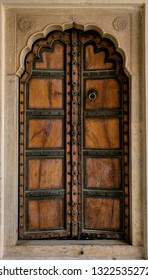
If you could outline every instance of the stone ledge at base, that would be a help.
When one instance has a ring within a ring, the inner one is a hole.
[[[58,259],[62,258],[69,259],[67,258],[73,259],[77,258],[84,259],[140,259],[144,259],[144,251],[142,246],[122,245],[121,244],[117,245],[110,245],[112,244],[104,245],[102,242],[102,245],[98,245],[94,244],[90,245],[69,245],[67,242],[67,245],[48,245],[48,240],[44,246],[37,245],[39,246],[29,244],[29,242],[24,242],[24,245],[19,245],[11,247],[6,247],[5,250],[6,254],[4,253],[3,259],[20,259],[31,258],[38,259],[36,258],[51,259]]]

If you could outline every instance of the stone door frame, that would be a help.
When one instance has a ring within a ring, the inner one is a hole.
[[[75,4],[59,0],[55,2],[54,1],[46,0],[41,7],[38,0],[34,1],[21,1],[27,4],[24,4],[17,0],[15,4],[11,1],[1,1],[1,89],[1,196],[1,258],[26,258],[30,257],[34,258],[39,257],[47,258],[60,257],[78,258],[83,250],[83,258],[132,258],[137,258],[148,257],[148,251],[147,247],[148,237],[148,223],[147,219],[148,201],[146,185],[147,183],[147,145],[146,141],[147,137],[147,118],[146,103],[148,99],[146,92],[148,91],[148,80],[145,78],[148,71],[148,55],[146,51],[148,44],[147,25],[148,27],[148,1],[143,5],[143,1],[137,0],[137,4],[133,1],[123,0],[124,4],[119,4],[117,0],[112,1],[108,0],[104,5],[101,0],[88,2],[81,0],[74,1]],[[125,68],[131,77],[130,116],[130,145],[131,149],[130,158],[130,174],[131,180],[130,184],[131,210],[131,244],[115,241],[97,241],[83,242],[74,241],[69,243],[60,241],[34,241],[18,242],[18,235],[17,231],[18,227],[18,159],[18,78],[23,68],[23,61],[26,54],[30,49],[34,41],[38,38],[44,37],[51,30],[55,30],[57,26],[63,30],[67,28],[71,28],[75,24],[85,30],[92,28],[100,31],[105,37],[112,38],[118,49],[124,57]],[[86,23],[86,14],[89,10],[90,17]],[[107,23],[103,22],[102,15],[107,17]],[[40,20],[39,15],[45,18]],[[35,20],[36,16],[38,20],[38,24]]]

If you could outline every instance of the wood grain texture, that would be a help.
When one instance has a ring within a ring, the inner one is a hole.
[[[19,169],[20,175],[19,186],[20,192],[19,235],[21,239],[54,239],[76,239],[123,238],[127,240],[129,223],[129,196],[128,179],[129,173],[128,164],[129,160],[128,155],[128,81],[122,64],[123,59],[110,39],[102,37],[95,31],[82,31],[75,28],[70,30],[50,32],[47,37],[35,42],[30,52],[25,59],[25,70],[20,80],[20,164]],[[90,100],[93,96],[88,97],[91,90],[95,90],[97,94],[95,100]]]
[[[29,142],[28,144],[29,148],[39,148],[58,147],[62,147],[63,143],[62,142],[62,134],[63,130],[62,125],[62,120],[58,119],[30,119],[29,122]]]
[[[106,56],[105,51],[95,52],[94,50],[94,46],[91,44],[90,44],[85,47],[85,59],[84,57],[85,65],[85,69],[88,70],[106,69],[110,69],[114,68],[114,64],[111,62],[107,62],[106,60]]]
[[[54,46],[54,50],[49,50],[49,48],[46,50],[42,52],[41,58],[41,62],[36,62],[35,64],[35,68],[38,69],[51,69],[64,70],[64,58],[65,60],[64,53],[64,45],[61,45],[63,44],[57,42]]]
[[[57,228],[63,228],[64,226],[64,222],[63,211],[64,203],[62,199],[42,199],[38,200],[29,200],[28,203],[28,230],[52,230]]]
[[[86,183],[86,187],[89,188],[119,188],[121,184],[121,172],[120,159],[116,158],[86,158]]]
[[[28,189],[47,189],[62,188],[62,159],[56,159],[30,159],[28,163]]]
[[[84,224],[86,229],[109,229],[116,230],[120,228],[120,200],[118,199],[114,199],[110,198],[108,199],[102,198],[98,198],[88,197],[90,198],[85,198],[84,211],[84,215],[85,219]]]
[[[29,82],[29,108],[33,108],[36,109],[40,108],[57,109],[62,109],[63,107],[63,80],[54,78],[53,79],[45,78],[32,78]]]
[[[93,80],[92,80],[86,80],[85,97],[85,103],[86,109],[93,109],[106,108],[104,109],[119,108],[120,106],[120,90],[119,83],[114,79]],[[89,91],[93,89],[95,89],[97,92],[97,98],[94,100],[90,100],[89,97]]]
[[[108,148],[114,149],[119,148],[120,143],[119,142],[119,119],[117,118],[86,118],[85,121],[85,147],[88,148]]]

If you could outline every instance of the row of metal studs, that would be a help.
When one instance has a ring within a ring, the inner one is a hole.
[[[20,81],[20,140],[19,138],[20,144],[20,151],[19,168],[19,209],[20,207],[19,216],[19,234],[20,238],[23,238],[24,230],[23,231],[24,223],[24,83],[22,78]]]
[[[67,200],[67,216],[66,220],[67,226],[67,232],[68,236],[71,236],[71,135],[70,131],[71,117],[70,107],[71,99],[71,80],[70,73],[71,67],[70,60],[71,62],[70,55],[70,36],[69,34],[68,41],[66,51],[67,62],[66,65],[66,167],[67,171],[66,182]]]
[[[25,124],[24,126],[25,118],[25,82],[30,72],[30,64],[28,58],[26,60],[26,70],[23,75],[20,79],[20,96],[19,94],[20,101],[19,99],[20,107],[20,117],[19,122],[20,136],[20,140],[19,138],[20,144],[19,142],[20,149],[19,154],[20,152],[19,165],[19,209],[20,207],[19,214],[19,237],[20,239],[24,238],[24,232],[25,218],[25,214],[24,203],[25,205],[24,198],[24,191],[25,193],[24,186],[24,166],[25,142]],[[29,54],[31,60],[33,58],[34,54]]]
[[[124,128],[123,136],[124,154],[124,183],[125,201],[124,200],[125,207],[124,211],[125,217],[125,239],[129,239],[129,136],[128,121],[129,123],[128,114],[129,107],[128,100],[128,82],[124,82],[126,83],[123,83],[123,109],[124,113],[123,120],[123,130]]]
[[[79,93],[79,71],[78,67],[79,61],[78,38],[78,34],[74,31],[73,31],[71,37],[72,35],[71,42],[71,67],[72,87],[72,129],[71,133],[72,137],[72,211],[71,215],[72,223],[72,236],[77,238],[78,234],[78,211],[79,191],[78,173],[79,159],[79,138],[78,140],[79,134],[78,128],[79,118],[78,95]]]

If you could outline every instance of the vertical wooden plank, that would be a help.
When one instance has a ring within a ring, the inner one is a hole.
[[[86,175],[85,176],[85,184],[87,184],[83,187],[90,188],[97,188],[104,189],[102,188],[111,189],[120,189],[121,187],[121,158],[102,158],[104,157],[95,158],[87,157],[85,160],[85,169],[84,171]]]
[[[54,199],[50,198],[51,199],[41,199],[35,200],[30,199],[28,202],[28,217],[27,230],[31,230],[29,231],[35,230],[39,231],[39,230],[43,231],[47,230],[51,230],[64,228],[64,216],[63,218],[64,210],[63,212],[64,204],[63,199],[59,199],[55,198]]]
[[[29,109],[41,109],[39,108],[46,109],[63,109],[63,103],[64,87],[64,83],[63,79],[53,78],[41,78],[37,77],[39,78],[33,78],[28,82],[29,92],[28,101],[28,105]]]
[[[85,118],[85,148],[89,148],[108,149],[119,149],[121,144],[120,141],[120,119],[115,117],[109,118],[109,117],[104,118],[98,117],[100,118],[93,117],[95,118]]]
[[[84,224],[86,229],[97,230],[97,229],[108,230],[120,230],[121,223],[120,219],[121,211],[120,199],[110,198],[106,199],[106,198],[93,197],[85,198],[84,211]]]
[[[31,157],[28,161],[27,167],[28,179],[28,184],[27,188],[28,190],[45,189],[56,189],[65,188],[65,186],[63,186],[63,169],[64,167],[63,162],[64,158],[52,158],[48,159],[43,157],[41,158],[35,158],[31,159]]]
[[[94,51],[94,47],[92,43],[91,43],[87,45],[85,49],[85,69],[87,70],[104,69],[112,69],[114,68],[114,64],[111,62],[107,62],[106,56],[107,58],[107,56],[105,51],[96,52]]]
[[[53,49],[49,49],[47,48],[46,50],[42,51],[41,58],[42,58],[40,62],[37,61],[35,64],[35,68],[38,69],[53,69],[64,70],[64,63],[65,65],[64,56],[64,45],[59,42],[56,42],[52,48]]]
[[[66,57],[70,51],[70,33],[55,32],[45,40],[35,42],[33,53],[29,54],[26,59],[26,70],[20,81],[20,173],[20,228],[19,235],[21,239],[60,238],[70,236],[71,218],[69,215],[69,209],[71,209],[71,187],[70,182],[71,174],[71,170],[67,168],[67,173],[63,180],[63,168],[70,163],[71,159],[70,151],[71,134],[69,134],[70,118],[70,77],[68,78],[68,74],[70,67]],[[29,99],[26,95],[30,93],[25,85],[26,79],[31,76],[33,71],[33,76],[34,82],[31,86],[32,98],[28,104]],[[38,57],[39,51],[42,47],[48,50],[46,54],[43,51],[43,63],[40,64]],[[38,66],[47,71],[41,71],[37,69],[34,72],[34,67],[36,61],[38,61]],[[26,159],[29,163],[30,175],[28,176],[26,168]],[[61,47],[54,49],[53,41],[57,42],[62,40],[62,43],[55,45]],[[48,84],[47,69],[52,77]],[[61,72],[61,78],[55,74],[57,69]],[[48,101],[49,93],[50,91],[50,105]],[[62,116],[57,116],[61,114],[60,110],[62,110]],[[65,83],[65,87],[63,87],[63,80]],[[30,109],[25,105],[30,105]],[[52,45],[52,53],[50,50]],[[52,68],[49,72],[48,68]],[[62,159],[60,153],[60,152],[62,152]]]

